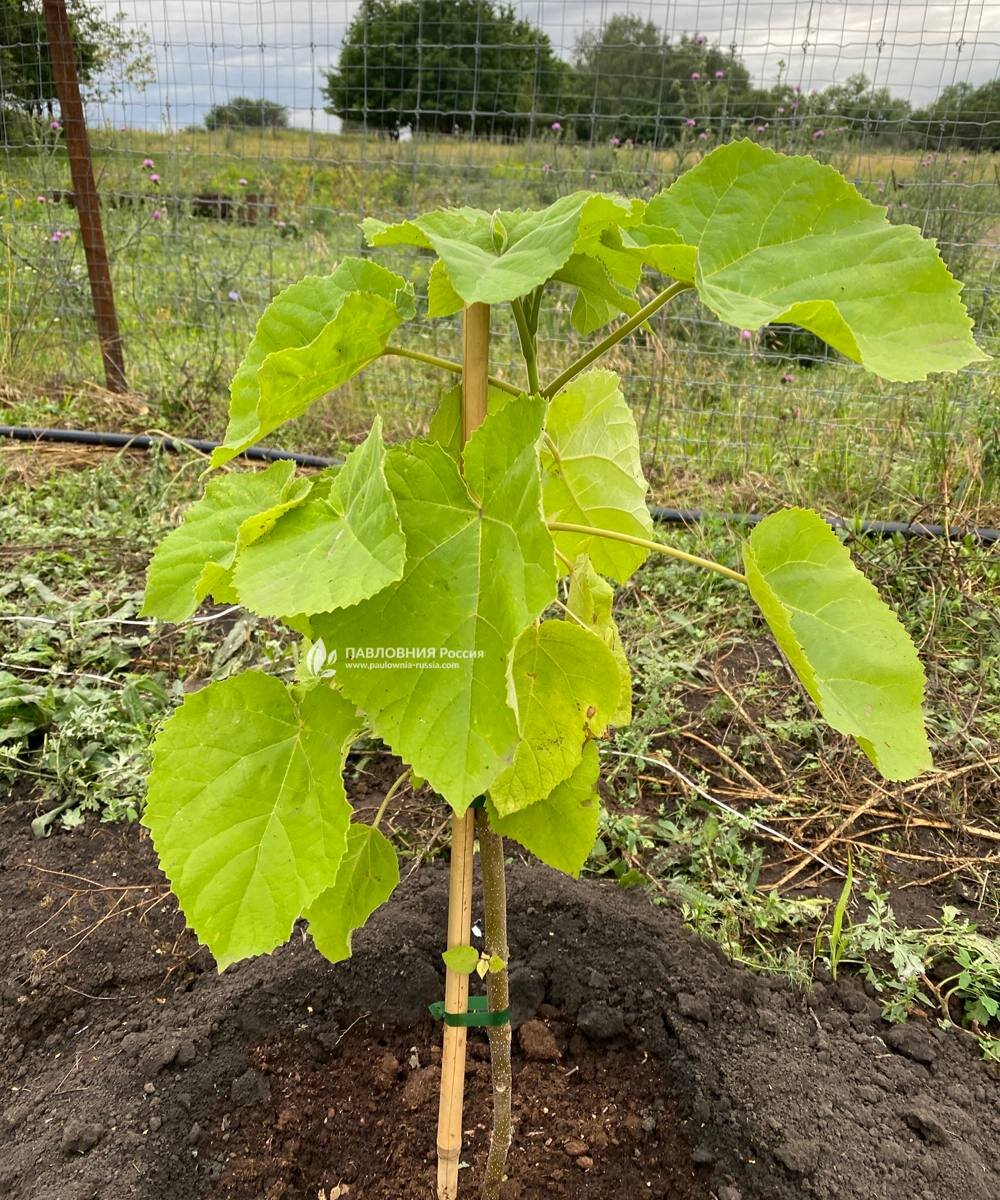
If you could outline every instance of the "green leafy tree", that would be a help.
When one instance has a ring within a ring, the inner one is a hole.
[[[225,103],[212,106],[204,116],[204,125],[210,130],[229,128],[269,128],[282,129],[288,127],[289,115],[287,107],[279,103],[264,98],[256,99],[245,97],[237,97]]]
[[[947,86],[928,108],[913,114],[912,125],[922,144],[956,144],[974,151],[995,152],[1000,149],[1000,79],[995,79],[977,87],[967,82]]]
[[[734,53],[709,43],[700,35],[683,37],[674,44],[654,23],[634,14],[619,14],[611,17],[601,29],[584,31],[577,40],[573,61],[574,120],[578,136],[594,140],[631,138],[658,145],[673,142],[688,128],[724,130],[730,125],[734,103],[750,90],[750,74]]]
[[[513,7],[488,0],[363,0],[345,34],[336,69],[328,71],[323,89],[328,111],[366,128],[391,130],[406,123],[422,131],[450,132],[457,130],[479,134],[526,133],[555,116],[565,66],[553,52],[548,36],[517,16]]]
[[[4,112],[35,118],[53,114],[57,99],[47,32],[40,0],[0,0],[0,122]],[[113,68],[115,77],[142,88],[152,77],[152,62],[146,37],[142,32],[127,25],[122,14],[109,18],[101,5],[85,0],[68,0],[67,6],[79,79],[91,97],[110,94],[116,85],[102,76]]]
[[[887,88],[874,86],[863,73],[850,76],[844,83],[832,85],[822,91],[814,108],[816,114],[826,117],[829,125],[835,128],[843,127],[846,132],[865,135],[867,139],[889,137],[897,139],[904,130],[910,113],[910,105],[905,98],[893,96]]]
[[[427,436],[386,447],[378,423],[338,469],[299,478],[290,463],[215,478],[152,558],[143,610],[173,620],[185,618],[207,595],[283,621],[302,636],[293,679],[252,671],[216,682],[184,700],[157,738],[144,820],[188,922],[222,968],[285,942],[301,917],[317,949],[333,962],[347,957],[353,933],[389,898],[399,878],[395,851],[379,828],[385,804],[369,825],[354,820],[341,771],[349,747],[358,736],[377,737],[407,764],[390,795],[419,777],[453,814],[453,873],[465,870],[475,820],[484,881],[485,951],[474,951],[459,908],[448,925],[446,1039],[455,1022],[488,1024],[494,1077],[494,1127],[482,1193],[498,1200],[511,1138],[511,1075],[503,839],[509,837],[558,870],[578,875],[594,844],[598,819],[599,738],[631,718],[631,673],[612,615],[613,586],[626,583],[651,553],[672,556],[722,575],[753,604],[821,714],[889,780],[910,779],[932,766],[923,717],[924,674],[911,638],[823,519],[806,509],[780,509],[757,525],[730,565],[701,559],[653,538],[636,428],[620,379],[599,360],[677,295],[691,290],[721,320],[743,329],[783,320],[803,326],[863,368],[893,381],[914,381],[981,361],[957,283],[917,228],[895,225],[830,167],[741,141],[717,149],[649,202],[578,191],[540,211],[443,209],[392,225],[369,219],[362,226],[372,247],[411,246],[433,255],[427,315],[433,320],[464,309],[469,350],[463,364],[407,348],[397,338],[414,311],[413,284],[369,259],[346,259],[329,275],[306,277],[269,304],[233,382],[229,427],[211,463],[220,466],[384,355],[404,356],[466,380],[444,392]],[[547,292],[568,287],[575,295],[569,320],[578,335],[611,329],[553,379],[539,359],[539,312]],[[520,382],[488,380],[485,364],[491,306],[510,307],[525,366]],[[458,1146],[440,1176],[439,1197],[453,1200],[457,1190]],[[467,972],[486,976],[486,995],[467,1000]],[[657,279],[653,298],[640,302],[641,279]]]

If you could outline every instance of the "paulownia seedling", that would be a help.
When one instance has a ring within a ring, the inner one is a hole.
[[[569,194],[542,211],[447,209],[390,225],[367,219],[363,230],[371,247],[413,246],[432,255],[426,314],[433,320],[466,310],[463,362],[423,354],[393,340],[416,311],[412,283],[371,260],[345,259],[330,274],[305,277],[269,304],[233,381],[227,434],[211,463],[219,468],[384,355],[401,355],[465,378],[441,400],[427,436],[386,447],[378,421],[340,468],[302,477],[284,460],[259,473],[228,473],[214,479],[153,556],[143,611],[176,622],[209,596],[285,622],[303,638],[293,681],[255,670],[221,680],[186,698],[157,738],[144,820],[188,923],[223,968],[281,945],[302,918],[317,949],[334,963],[350,955],[352,937],[399,883],[396,853],[378,825],[355,822],[341,774],[348,748],[361,735],[379,739],[454,812],[445,1014],[467,1023],[468,976],[478,968],[485,977],[494,1082],[494,1129],[481,1192],[498,1198],[512,1134],[503,838],[513,839],[555,869],[577,876],[594,844],[598,821],[599,738],[631,718],[630,668],[612,614],[613,585],[625,583],[652,552],[671,555],[721,573],[750,594],[789,663],[829,724],[854,739],[885,779],[906,780],[932,767],[922,715],[924,677],[913,643],[823,519],[801,508],[778,511],[758,524],[742,549],[742,570],[693,557],[654,539],[635,423],[617,375],[597,361],[678,294],[691,289],[716,317],[741,329],[786,321],[813,332],[854,363],[891,381],[912,381],[981,361],[956,281],[918,229],[896,225],[830,167],[742,142],[718,148],[650,201],[586,192]],[[457,1190],[465,1027],[447,1022],[439,1145],[439,1197],[453,1200]],[[554,287],[574,290],[571,324],[580,337],[611,329],[557,377],[543,380],[537,336],[544,295]],[[510,304],[524,359],[523,381],[486,378],[490,306]],[[485,951],[468,950],[474,819],[484,880]],[[640,303],[639,285],[663,277],[651,301]]]

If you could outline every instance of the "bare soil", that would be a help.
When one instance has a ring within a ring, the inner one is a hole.
[[[11,802],[0,816],[0,1196],[13,1200],[432,1200],[439,1032],[425,1012],[442,991],[440,952],[446,894],[444,865],[426,862],[408,873],[391,903],[356,938],[353,960],[332,968],[297,933],[288,947],[219,975],[175,909],[144,833],[135,827],[94,825],[33,841],[25,805]],[[807,994],[751,976],[684,930],[673,913],[612,885],[564,880],[543,866],[511,868],[512,986],[516,1034],[516,1125],[507,1200],[561,1197],[679,1200],[879,1200],[995,1200],[1000,1194],[1000,1080],[966,1038],[919,1021],[891,1029],[857,980],[817,985]],[[487,1144],[490,1099],[485,1041],[472,1040],[468,1085],[464,1192],[474,1195]]]

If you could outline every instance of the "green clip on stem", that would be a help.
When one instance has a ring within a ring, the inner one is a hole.
[[[443,1020],[446,1025],[460,1027],[498,1027],[509,1023],[510,1017],[509,1008],[494,1012],[489,1011],[487,996],[469,996],[467,1012],[463,1013],[450,1013],[445,1011],[444,1001],[439,1001],[429,1005],[429,1011],[435,1020]]]

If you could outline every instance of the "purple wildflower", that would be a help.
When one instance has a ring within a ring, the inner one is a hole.
[[[693,40],[696,45],[703,45],[706,41],[706,37],[702,34],[697,34]]]
[[[615,148],[618,148],[621,144],[621,139],[617,135],[613,135],[610,140],[610,145]]]
[[[741,329],[739,336],[741,341],[748,342],[752,340],[752,334],[750,330],[746,329]]]
[[[153,184],[158,184],[160,181],[160,175],[154,172],[149,175],[149,181]]]
[[[241,294],[236,290],[231,290],[228,294],[228,298],[230,301],[237,302],[241,301]]]
[[[554,132],[561,132],[562,126],[559,121],[554,121],[551,125],[551,130]]]
[[[725,70],[716,70],[713,77],[717,80],[721,80],[725,78]]]
[[[153,159],[147,156],[142,162],[142,169],[153,169],[155,165]]]
[[[151,216],[152,220],[157,221],[161,220],[162,216],[161,210],[157,209],[152,212]]]
[[[696,124],[696,120],[692,118],[687,118],[684,124],[688,127],[694,127]]]
[[[45,204],[47,201],[47,196],[39,194],[36,198],[37,203],[41,204]]]
[[[61,130],[61,126],[60,122],[56,120],[52,120],[50,123],[51,130],[57,132]]]
[[[814,131],[813,136],[812,134],[814,140],[820,139],[825,137],[825,130],[821,129]]]
[[[691,73],[691,80],[698,81],[702,78],[700,72],[696,71]]]
[[[702,132],[698,134],[698,141],[706,141],[708,136],[707,132]]]
[[[238,180],[239,186],[244,187],[248,186],[248,180],[242,177]]]

